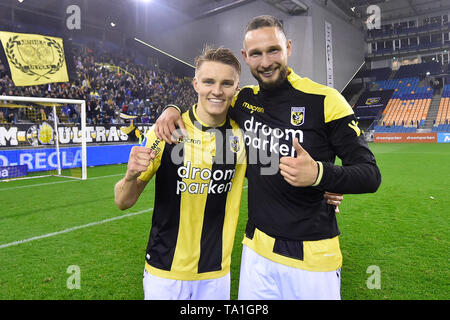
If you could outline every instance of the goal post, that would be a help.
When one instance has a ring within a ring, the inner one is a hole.
[[[84,100],[50,98],[14,96],[0,96],[0,181],[34,178],[48,176],[56,176],[86,180],[87,176],[86,119],[86,104]],[[76,121],[70,117],[75,114]],[[13,176],[8,176],[10,170]]]

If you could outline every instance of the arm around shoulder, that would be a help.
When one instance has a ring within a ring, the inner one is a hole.
[[[181,117],[181,109],[174,105],[169,105],[164,108],[163,113],[159,116],[154,126],[154,130],[156,137],[170,144],[177,141],[181,135],[177,133],[177,125],[181,130],[185,130],[185,126]]]

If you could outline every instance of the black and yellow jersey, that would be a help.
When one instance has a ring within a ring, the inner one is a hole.
[[[143,144],[158,153],[146,172],[142,173],[138,179],[149,181],[155,173],[155,198],[151,229],[146,254],[146,262],[145,267],[148,272],[157,276],[179,280],[197,280],[217,278],[226,274],[230,271],[231,255],[238,218],[246,167],[246,158],[242,132],[234,121],[227,118],[221,126],[213,129],[205,125],[196,117],[195,106],[182,115],[188,135],[179,143],[170,145],[156,138],[154,131],[150,129]]]
[[[243,87],[234,98],[230,111],[230,115],[244,131],[244,138],[248,156],[247,176],[248,180],[248,205],[249,215],[244,243],[262,255],[281,263],[315,271],[328,271],[340,266],[341,258],[338,239],[339,231],[333,206],[327,204],[323,196],[325,190],[342,194],[375,192],[381,182],[381,176],[374,157],[363,138],[352,109],[339,92],[334,89],[300,77],[290,69],[288,78],[281,86],[273,90],[266,90],[256,86]],[[278,162],[282,156],[296,157],[293,139],[298,139],[303,148],[319,163],[319,175],[316,185],[309,187],[294,187],[287,183],[279,172],[266,174],[263,170],[274,164],[267,161]],[[334,165],[336,156],[342,160],[342,166]],[[318,254],[321,258],[315,259]]]

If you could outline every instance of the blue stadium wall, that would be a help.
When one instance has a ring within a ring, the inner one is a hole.
[[[44,141],[45,135],[41,137],[42,125],[24,124],[10,124],[6,126],[0,126],[0,167],[26,165],[29,172],[56,170],[58,161],[56,148],[53,140],[55,136],[52,128],[50,141]],[[97,166],[127,163],[131,148],[139,143],[135,139],[123,133],[120,129],[128,125],[91,125],[86,127],[87,147],[87,166]],[[82,158],[81,151],[80,126],[59,125],[58,132],[60,151],[60,160],[62,169],[81,167]],[[141,124],[136,127],[145,135],[151,126],[150,124]]]
[[[0,151],[0,166],[7,166],[28,165],[28,172],[55,170],[57,166],[56,148],[47,148],[45,149],[22,149],[6,150]],[[91,146],[87,146],[87,166],[97,166],[127,163],[130,151],[133,146],[137,145],[137,143],[132,144]],[[61,153],[60,161],[63,169],[77,167],[81,167],[81,148],[77,147],[65,147],[60,149]],[[437,143],[450,143],[450,133],[443,133],[441,132],[437,134]]]
[[[7,166],[28,165],[28,172],[56,170],[57,166],[56,148],[46,148],[44,149],[22,149],[4,150],[0,151],[0,167]],[[87,146],[87,166],[93,166],[110,165],[123,163],[127,163],[131,148],[138,144],[123,144],[120,145]],[[81,147],[65,147],[60,149],[60,158],[62,169],[81,167]]]

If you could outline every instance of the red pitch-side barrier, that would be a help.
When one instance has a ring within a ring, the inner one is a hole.
[[[374,133],[374,142],[383,143],[437,143],[437,132],[432,132],[428,133]]]

